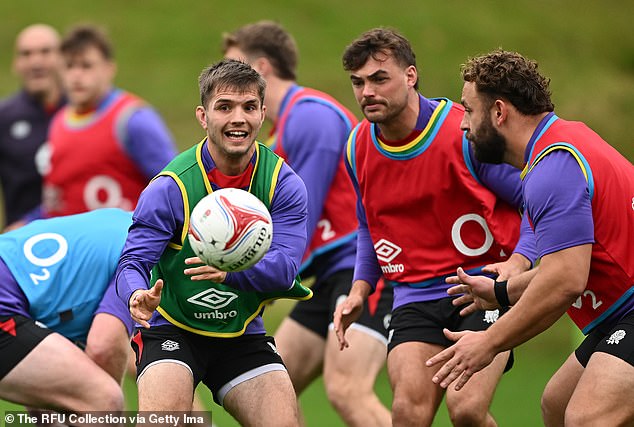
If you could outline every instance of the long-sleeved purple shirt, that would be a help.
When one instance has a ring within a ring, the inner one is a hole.
[[[282,144],[290,165],[305,183],[308,196],[308,242],[310,242],[320,219],[327,196],[343,155],[349,132],[348,126],[341,116],[330,107],[320,102],[307,101],[294,104],[285,125]],[[310,273],[316,275],[318,281],[344,269],[353,269],[355,260],[356,239],[350,239],[315,258],[311,264]],[[290,99],[302,87],[294,85],[286,93],[280,107],[279,118],[285,113]]]
[[[117,124],[117,132],[123,144],[122,148],[133,161],[140,171],[149,181],[167,165],[175,156],[177,152],[171,133],[158,113],[150,105],[144,105],[135,110],[128,118],[124,117],[121,122]],[[98,108],[91,114],[99,114],[120,96],[122,95],[122,91],[114,88],[99,104]],[[42,218],[46,216],[42,210],[42,206],[39,206],[27,214],[23,219],[29,221]]]
[[[163,175],[152,182],[142,193],[133,216],[133,222],[126,241],[116,273],[117,292],[126,305],[135,290],[148,288],[150,271],[160,258],[169,242],[180,237],[184,219],[184,209],[180,189],[172,178]],[[297,273],[305,249],[306,239],[307,196],[304,184],[288,165],[284,163],[279,174],[275,194],[269,208],[273,222],[273,238],[271,247],[265,256],[254,266],[244,271],[228,273],[223,284],[245,291],[272,291],[288,289]],[[257,316],[247,327],[245,334],[265,333],[261,316]],[[202,162],[208,174],[214,169],[215,165],[205,143],[202,152]],[[149,323],[155,325],[169,323],[156,311]],[[219,188],[216,183],[211,183],[215,190]],[[183,269],[191,267],[183,264]]]
[[[507,164],[496,165],[480,163],[475,157],[471,149],[469,155],[472,170],[479,181],[499,197],[519,209],[523,208],[522,201],[520,171]],[[365,210],[359,196],[359,190],[352,171],[347,163],[348,171],[353,178],[353,183],[357,192],[357,215],[359,223],[359,232],[357,238],[357,254],[355,266],[354,280],[364,280],[374,287],[382,273],[376,255],[373,242],[368,227]],[[393,309],[412,302],[435,300],[447,297],[446,290],[451,286],[446,284],[444,275],[435,281],[431,279],[431,285],[424,287],[395,286]],[[514,251],[523,255],[533,262],[537,258],[534,236],[527,222],[523,218],[520,239]],[[424,130],[434,110],[439,102],[419,95],[419,115],[415,130]]]

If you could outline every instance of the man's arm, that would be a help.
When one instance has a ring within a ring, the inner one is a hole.
[[[317,227],[332,181],[337,171],[342,158],[343,148],[350,130],[345,122],[332,108],[317,102],[302,102],[295,105],[291,114],[286,122],[286,129],[284,129],[283,148],[288,158],[289,164],[304,182],[308,196],[308,207],[307,238],[310,243]]]
[[[452,332],[445,330],[445,336],[456,343],[428,360],[427,367],[445,362],[433,378],[433,382],[445,388],[457,380],[455,389],[460,390],[473,374],[490,364],[494,357],[500,352],[511,349],[529,340],[548,328],[563,315],[585,288],[590,268],[592,245],[587,244],[558,251],[543,257],[540,263],[539,269],[521,297],[513,307],[485,331],[479,332]]]
[[[126,132],[122,137],[125,146],[125,150],[146,177],[148,181],[160,172],[175,156],[177,152],[171,133],[157,112],[149,106],[144,106],[137,110],[129,117],[126,128]]]

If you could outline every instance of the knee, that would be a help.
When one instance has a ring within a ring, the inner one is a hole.
[[[334,374],[324,374],[324,384],[327,396],[332,406],[340,413],[343,411],[348,411],[358,405],[355,402],[360,398],[360,390],[358,390],[357,385],[340,373]]]
[[[540,404],[541,406],[542,418],[546,426],[564,425],[564,421],[565,407],[568,402],[563,402],[557,390],[549,384],[546,387],[542,395]]]
[[[487,420],[490,416],[487,405],[476,399],[470,398],[467,396],[460,396],[460,398],[448,400],[447,404],[449,416],[453,426],[476,426],[487,425]]]

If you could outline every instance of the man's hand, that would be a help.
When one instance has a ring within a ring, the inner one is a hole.
[[[457,270],[457,276],[447,277],[446,282],[452,284],[458,284],[446,290],[449,295],[460,295],[451,302],[455,306],[468,305],[459,312],[462,317],[480,310],[492,310],[500,307],[495,295],[494,288],[494,280],[484,276],[473,276],[466,274],[460,266]]]
[[[137,290],[130,296],[129,307],[132,319],[146,328],[150,327],[148,322],[161,301],[161,294],[163,286],[163,280],[159,278],[151,289],[143,289]]]
[[[499,281],[507,280],[512,277],[518,275],[531,268],[531,262],[524,256],[518,253],[513,253],[507,261],[487,265],[483,267],[483,272],[496,274]]]
[[[472,375],[489,365],[493,360],[497,353],[490,345],[490,340],[486,335],[486,331],[474,332],[470,331],[454,332],[444,329],[444,334],[448,338],[456,343],[426,361],[426,366],[430,367],[440,363],[445,362],[443,366],[437,371],[432,380],[436,384],[443,388],[447,388],[451,383],[457,380],[455,387],[456,391],[460,390],[468,381]]]
[[[365,281],[359,280],[354,282],[347,298],[340,304],[336,307],[333,319],[335,333],[340,345],[340,350],[350,346],[345,337],[345,333],[349,326],[359,318],[363,310],[364,302],[371,290],[371,286]]]
[[[184,274],[191,276],[191,281],[197,281],[208,280],[217,283],[223,283],[226,277],[227,273],[205,264],[203,262],[199,257],[192,257],[185,260],[186,265],[203,264],[196,267],[184,269]]]

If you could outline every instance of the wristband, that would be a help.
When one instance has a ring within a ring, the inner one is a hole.
[[[508,280],[504,280],[499,282],[494,280],[494,290],[496,298],[498,302],[502,308],[506,308],[510,306],[510,302],[508,294],[507,286]]]

